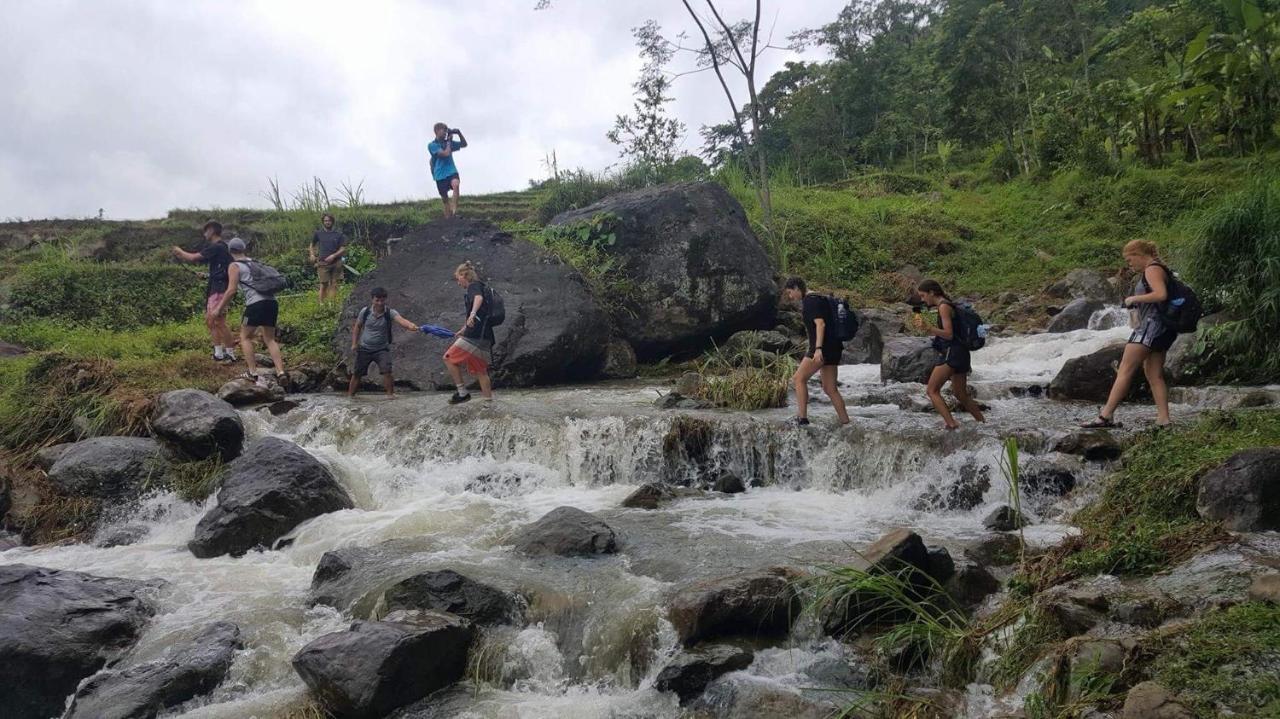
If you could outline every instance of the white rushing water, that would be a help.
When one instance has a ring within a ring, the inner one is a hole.
[[[287,549],[197,560],[185,546],[205,509],[166,495],[151,498],[114,524],[143,525],[146,537],[134,545],[105,549],[86,544],[10,549],[0,559],[111,576],[166,579],[159,610],[128,663],[147,661],[216,619],[239,623],[246,645],[223,686],[175,715],[213,719],[275,716],[300,702],[306,691],[288,663],[291,656],[313,638],[343,628],[354,615],[308,602],[308,590],[316,562],[329,550],[403,540],[413,544],[368,573],[370,597],[357,604],[356,616],[365,616],[380,589],[419,570],[448,568],[507,589],[528,589],[541,599],[531,608],[532,626],[488,637],[497,660],[488,685],[442,697],[456,717],[676,717],[676,700],[649,687],[664,659],[676,651],[675,637],[663,617],[664,596],[685,580],[780,564],[797,565],[845,557],[893,526],[913,526],[932,544],[957,544],[982,534],[981,518],[1005,496],[995,468],[1000,435],[1019,433],[1032,455],[1093,408],[993,394],[989,425],[943,434],[936,416],[874,399],[884,394],[922,398],[921,386],[881,387],[876,366],[842,367],[841,380],[855,419],[853,427],[834,428],[830,407],[816,406],[811,429],[784,428],[789,411],[672,413],[653,409],[654,387],[635,385],[501,392],[499,401],[448,408],[441,395],[416,395],[389,402],[370,394],[355,399],[317,395],[284,417],[249,410],[243,414],[250,438],[272,435],[296,441],[330,467],[352,496],[357,507],[312,519],[297,528]],[[996,339],[974,358],[974,385],[1047,384],[1064,362],[1125,337],[1126,329]],[[518,558],[505,545],[513,530],[564,504],[598,513],[621,533],[625,545],[621,555],[587,560]],[[741,678],[786,693],[841,683],[832,666],[857,666],[840,645],[801,630],[786,648],[762,651]],[[741,495],[685,499],[655,511],[618,509],[620,501],[640,483],[729,470],[758,485]],[[923,501],[967,473],[986,471],[993,480],[979,504],[971,510],[937,511]],[[663,443],[677,415],[706,421],[713,437],[703,457],[672,456]],[[1054,507],[1045,506],[1030,539],[1044,544],[1066,532]]]

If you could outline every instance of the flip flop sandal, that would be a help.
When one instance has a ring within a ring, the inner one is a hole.
[[[1079,426],[1082,428],[1088,429],[1119,428],[1123,425],[1111,419],[1099,415],[1097,418],[1089,422],[1084,423]]]

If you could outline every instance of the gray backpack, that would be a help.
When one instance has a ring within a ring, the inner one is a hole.
[[[235,261],[249,267],[252,277],[251,281],[240,280],[245,285],[262,295],[273,296],[288,287],[288,280],[275,268],[255,260],[248,259]]]

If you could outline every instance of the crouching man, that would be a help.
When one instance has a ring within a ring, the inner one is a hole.
[[[410,331],[419,332],[419,327],[405,318],[395,310],[387,307],[387,291],[378,286],[371,291],[371,303],[360,310],[352,329],[352,349],[355,354],[355,368],[349,383],[348,396],[354,396],[370,365],[375,363],[382,374],[385,392],[389,398],[394,397],[393,365],[391,356],[392,324],[395,323]]]

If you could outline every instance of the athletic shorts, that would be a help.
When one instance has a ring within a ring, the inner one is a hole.
[[[945,350],[940,350],[938,360],[934,366],[940,366],[945,365],[953,369],[955,374],[969,374],[971,371],[971,358],[970,351],[958,345],[948,345]]]
[[[214,293],[207,296],[206,303],[206,314],[211,314],[215,308],[225,295],[225,291],[221,293]],[[225,306],[220,314],[225,315],[227,310]]]
[[[393,368],[393,362],[390,349],[370,350],[359,348],[356,353],[355,366],[355,373],[357,377],[364,377],[371,364],[376,364],[383,375],[390,374]]]
[[[843,344],[839,344],[822,348],[823,360],[823,366],[838,366],[841,364],[843,349]],[[806,354],[806,357],[812,358],[816,352],[811,348]]]
[[[343,263],[336,262],[330,265],[326,265],[321,263],[316,264],[317,279],[320,284],[327,284],[336,283],[341,280],[343,272]]]
[[[278,302],[272,298],[256,302],[246,306],[243,315],[242,324],[251,327],[276,327],[278,316]]]
[[[1147,347],[1154,353],[1160,353],[1167,352],[1177,337],[1177,333],[1163,326],[1148,322],[1141,325],[1131,333],[1128,342],[1139,344]]]
[[[436,181],[438,191],[441,197],[444,198],[448,196],[451,189],[451,183],[455,180],[461,180],[457,173],[443,179]]]

